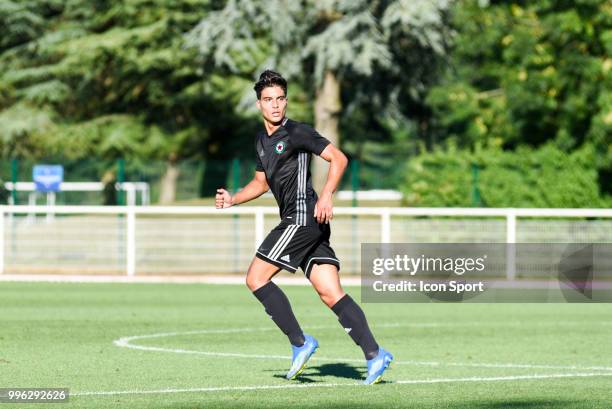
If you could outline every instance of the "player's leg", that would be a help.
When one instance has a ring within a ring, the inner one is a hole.
[[[364,383],[369,384],[380,382],[383,373],[393,359],[392,355],[378,345],[370,329],[364,313],[357,303],[347,294],[342,290],[335,258],[334,251],[325,244],[314,252],[320,254],[329,253],[319,259],[318,262],[331,262],[335,264],[316,264],[317,260],[314,256],[309,261],[310,265],[306,268],[305,272],[321,299],[338,317],[339,322],[357,345],[361,347],[367,362],[368,372]]]
[[[292,360],[290,369],[286,375],[287,379],[294,379],[303,371],[307,362],[314,353],[318,347],[318,341],[311,336],[303,333],[293,313],[289,301],[285,295],[270,279],[282,268],[294,273],[298,267],[301,259],[297,254],[301,253],[308,234],[300,226],[280,223],[266,238],[259,248],[247,274],[247,285],[253,292],[255,296],[265,307],[267,313],[288,337],[292,345]]]
[[[275,283],[271,281],[272,277],[280,271],[280,268],[257,257],[254,257],[249,267],[246,278],[246,284],[253,293],[256,298],[261,302],[264,307],[266,312],[294,346],[303,346],[305,339],[302,330],[293,312],[289,301],[284,293]]]
[[[248,269],[246,277],[246,285],[251,291],[255,291],[270,282],[273,277],[282,269],[257,257],[253,257]]]
[[[331,308],[343,297],[346,295],[341,286],[337,266],[330,264],[315,264],[311,266],[309,278],[314,288],[317,292],[324,304]]]
[[[341,286],[337,266],[330,264],[316,264],[311,267],[309,277],[310,281],[322,300],[338,317],[339,322],[356,344],[360,346],[367,360],[374,358],[378,353],[379,347],[369,327],[367,320],[363,311],[355,301],[347,294],[343,290]]]

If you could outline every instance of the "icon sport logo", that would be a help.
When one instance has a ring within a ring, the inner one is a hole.
[[[279,141],[275,146],[275,150],[277,154],[280,154],[284,152],[285,151],[286,145],[284,141]]]

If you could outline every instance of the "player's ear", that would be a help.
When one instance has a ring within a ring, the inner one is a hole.
[[[261,112],[261,104],[259,99],[256,100],[256,105],[259,111],[260,110]]]

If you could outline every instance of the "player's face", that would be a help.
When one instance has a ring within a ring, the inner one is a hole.
[[[262,90],[260,99],[256,103],[259,110],[260,110],[265,121],[274,124],[280,123],[285,115],[287,104],[285,93],[280,86],[274,86],[270,87],[267,87]]]

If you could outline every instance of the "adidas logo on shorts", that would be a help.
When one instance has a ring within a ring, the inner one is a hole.
[[[290,258],[289,254],[286,255],[280,258],[280,260],[288,262],[290,262]]]

